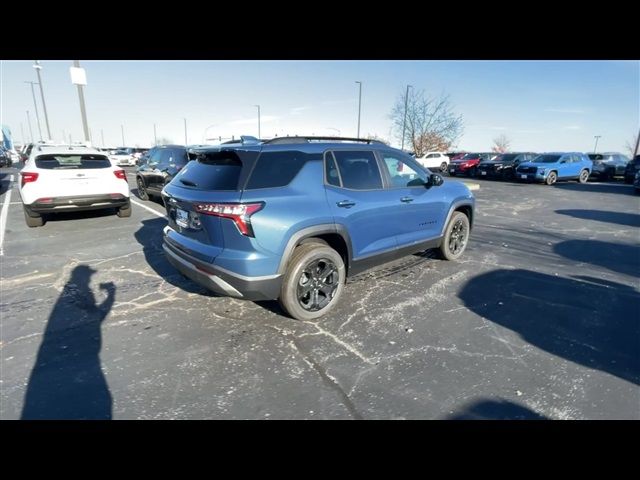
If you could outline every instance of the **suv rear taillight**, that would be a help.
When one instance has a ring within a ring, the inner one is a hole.
[[[264,207],[264,202],[259,203],[243,204],[237,203],[227,204],[209,203],[195,203],[194,206],[196,211],[201,214],[215,216],[232,219],[241,233],[246,236],[254,237],[254,233],[250,221],[250,217]]]
[[[35,182],[38,178],[39,174],[34,172],[20,172],[21,178],[21,185],[23,188],[26,183]]]
[[[115,176],[120,179],[127,181],[126,172],[123,170],[115,170],[114,173]]]

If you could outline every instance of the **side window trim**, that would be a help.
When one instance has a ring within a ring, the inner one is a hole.
[[[384,189],[393,190],[391,189],[412,188],[424,188],[424,185],[407,186],[409,185],[401,186],[395,186],[392,181],[391,177],[384,158],[385,151],[376,151],[375,153],[379,164],[380,164],[383,177]],[[417,173],[420,173],[420,169],[428,170],[426,168],[421,166],[418,162],[414,162],[413,158],[404,158],[400,155],[394,152],[388,151],[388,156],[401,157],[398,159]],[[424,171],[425,177],[429,175]]]

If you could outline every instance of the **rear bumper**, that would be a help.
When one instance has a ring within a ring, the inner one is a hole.
[[[126,207],[130,205],[130,198],[123,195],[116,197],[109,195],[90,195],[86,196],[53,197],[51,201],[43,202],[36,201],[24,207],[29,211],[37,214],[69,211],[94,210],[108,208],[115,208]]]
[[[254,301],[259,300],[276,300],[280,295],[282,276],[278,274],[274,275],[258,277],[248,277],[240,275],[207,262],[203,262],[180,250],[170,243],[165,238],[163,242],[163,249],[169,262],[184,275],[200,285],[220,295]]]

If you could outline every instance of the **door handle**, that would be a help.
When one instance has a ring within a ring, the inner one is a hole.
[[[337,206],[340,207],[345,208],[349,208],[356,205],[356,203],[352,201],[348,200],[345,200],[337,202]]]
[[[414,199],[410,197],[403,197],[399,200],[404,203],[409,203],[413,201]]]

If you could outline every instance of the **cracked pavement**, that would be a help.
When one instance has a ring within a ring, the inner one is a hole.
[[[134,204],[131,219],[98,212],[67,214],[38,228],[27,229],[15,185],[8,216],[0,281],[0,419],[18,419],[29,402],[32,419],[63,415],[54,397],[84,418],[143,419],[437,419],[460,418],[640,419],[640,196],[634,196],[632,187],[620,184],[560,184],[550,187],[478,180],[476,223],[464,258],[457,263],[441,261],[431,252],[410,256],[349,279],[339,306],[317,323],[297,321],[284,316],[276,302],[248,302],[214,295],[181,276],[165,259],[160,244],[164,218]],[[162,214],[159,203],[143,202],[148,207]]]

